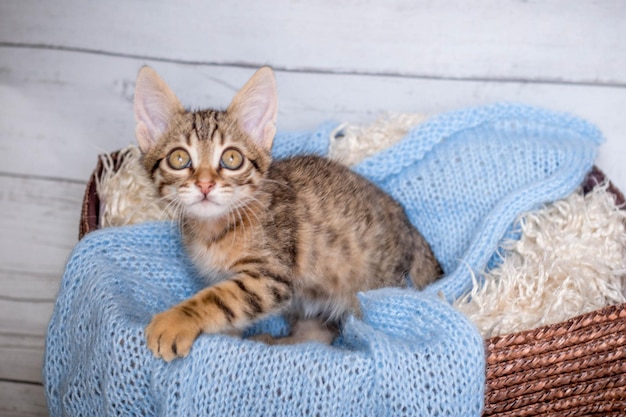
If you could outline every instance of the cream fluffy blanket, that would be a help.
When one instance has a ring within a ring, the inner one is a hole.
[[[484,284],[474,286],[474,290],[455,302],[455,307],[468,316],[477,326],[485,338],[516,332],[563,321],[574,316],[626,301],[624,294],[626,271],[626,232],[625,228],[626,212],[617,208],[613,197],[604,186],[600,186],[585,196],[576,193],[563,200],[555,202],[535,212],[525,214],[520,220],[521,236],[519,240],[511,240],[503,243],[504,254],[501,265],[476,279]]]
[[[492,270],[475,274],[476,284],[473,291],[455,302],[455,307],[469,317],[477,326],[485,338],[524,330],[561,321],[608,305],[626,302],[626,212],[619,209],[605,186],[600,186],[586,196],[576,193],[519,219],[520,239],[504,242],[501,264]],[[171,218],[171,214],[162,210],[155,194],[139,163],[140,153],[136,147],[130,146],[122,151],[122,162],[118,170],[114,171],[110,156],[103,155],[104,171],[97,184],[98,195],[101,202],[100,227],[127,225],[152,220],[165,220]],[[367,127],[344,123],[331,134],[330,157],[348,165],[354,165],[370,155],[400,140],[408,130],[426,119],[423,115],[407,114],[388,114]]]

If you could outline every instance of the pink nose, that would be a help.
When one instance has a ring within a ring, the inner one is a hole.
[[[196,184],[200,190],[205,196],[214,188],[215,184],[216,183],[205,181],[200,181],[196,183]]]

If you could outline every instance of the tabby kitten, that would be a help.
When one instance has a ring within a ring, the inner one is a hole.
[[[271,154],[277,111],[277,94],[273,72],[269,67],[260,68],[236,95],[227,110],[186,111],[164,81],[150,67],[143,67],[138,74],[134,103],[137,139],[143,154],[143,164],[163,199],[179,211],[183,241],[189,255],[209,285],[187,300],[154,316],[146,329],[147,345],[154,355],[168,361],[188,354],[195,339],[202,333],[237,333],[259,319],[275,313],[285,313],[293,325],[291,335],[282,339],[258,338],[271,343],[295,343],[311,339],[330,343],[336,334],[337,325],[348,312],[358,313],[357,292],[388,286],[402,286],[407,273],[418,289],[440,276],[440,268],[427,243],[409,221],[400,205],[370,182],[340,164],[316,156],[301,156],[272,162]]]

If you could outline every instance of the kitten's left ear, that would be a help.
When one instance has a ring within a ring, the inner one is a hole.
[[[232,101],[227,110],[239,123],[241,128],[259,145],[269,151],[271,148],[276,131],[277,103],[277,90],[273,70],[268,67],[262,67],[255,73],[235,96]]]

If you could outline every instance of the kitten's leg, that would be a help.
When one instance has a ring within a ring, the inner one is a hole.
[[[251,339],[272,345],[282,345],[295,344],[314,341],[330,345],[339,333],[339,327],[335,324],[327,324],[318,319],[305,319],[295,321],[292,325],[292,330],[289,336],[278,338],[274,338],[266,333],[251,337]]]
[[[195,339],[202,333],[220,333],[238,329],[243,329],[258,319],[281,310],[291,299],[293,291],[292,284],[289,280],[267,270],[257,271],[248,270],[239,273],[232,278],[216,285],[202,290],[193,296],[168,310],[155,315],[145,330],[148,348],[152,351],[155,357],[160,357],[168,362],[177,357],[183,357],[188,354]]]
[[[409,271],[409,276],[415,288],[420,290],[442,276],[443,272],[438,262],[428,244],[422,236],[415,230],[413,232],[413,237],[417,242],[414,246],[416,250],[413,254],[413,261]]]
[[[276,339],[277,344],[292,344],[301,343],[309,341],[315,341],[330,345],[339,333],[339,327],[335,324],[327,324],[318,319],[303,319],[295,322],[292,326],[292,331],[290,335],[284,338]]]

